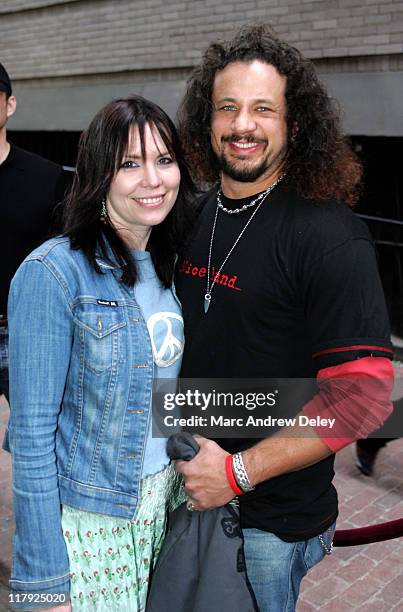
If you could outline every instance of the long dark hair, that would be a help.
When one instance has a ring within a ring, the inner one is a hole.
[[[211,142],[212,91],[216,73],[232,62],[250,62],[257,60],[273,65],[279,73],[287,78],[285,95],[286,101],[286,117],[288,138],[285,164],[286,180],[294,185],[303,197],[321,200],[332,198],[340,199],[352,206],[357,200],[362,176],[362,167],[350,144],[342,133],[339,110],[319,80],[312,62],[303,57],[298,50],[277,38],[268,25],[245,25],[231,41],[214,43],[208,47],[199,66],[195,70],[188,81],[187,90],[178,114],[182,143],[196,179],[203,183],[213,183],[219,179],[218,166]]]
[[[178,164],[181,175],[180,189],[175,205],[162,223],[153,227],[147,246],[152,258],[158,277],[166,288],[172,281],[176,253],[186,237],[193,219],[194,186],[187,166],[175,126],[166,113],[157,105],[137,95],[132,95],[126,98],[114,100],[101,109],[95,116],[87,130],[81,134],[75,175],[71,189],[65,200],[63,208],[63,234],[69,237],[72,249],[81,249],[96,272],[102,273],[96,258],[100,255],[110,263],[120,266],[123,272],[121,280],[128,286],[133,286],[137,278],[136,265],[128,248],[108,219],[101,219],[102,202],[106,197],[113,179],[127,150],[130,128],[135,125],[138,127],[142,153],[145,156],[144,128],[148,124],[156,128],[169,153]]]

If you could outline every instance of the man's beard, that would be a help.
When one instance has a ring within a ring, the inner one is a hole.
[[[223,153],[216,154],[216,156],[220,171],[225,175],[234,180],[241,182],[254,182],[262,176],[267,171],[268,167],[267,160],[263,159],[258,165],[251,167],[246,166],[241,167],[230,162]]]
[[[287,155],[287,149],[286,144],[271,160],[267,154],[255,165],[250,165],[247,157],[238,156],[238,162],[232,162],[227,158],[222,150],[217,152],[213,149],[218,167],[222,174],[236,181],[252,183],[261,178],[264,174],[272,172],[282,167]],[[221,145],[225,142],[237,142],[241,140],[248,142],[256,142],[264,146],[264,152],[268,146],[268,140],[256,138],[249,136],[223,136],[221,139]],[[243,166],[242,162],[244,159],[246,163]]]

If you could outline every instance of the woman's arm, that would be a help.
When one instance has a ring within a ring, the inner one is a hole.
[[[12,282],[9,299],[10,385],[10,445],[12,454],[14,511],[16,524],[13,555],[12,573],[10,583],[16,609],[36,609],[45,607],[38,596],[45,594],[55,595],[54,603],[63,603],[69,599],[69,562],[61,526],[61,511],[57,473],[55,446],[57,424],[69,367],[72,338],[72,317],[67,287],[50,263],[38,260],[31,260],[23,263]],[[34,594],[29,599],[25,597],[23,602],[16,601],[16,594]]]

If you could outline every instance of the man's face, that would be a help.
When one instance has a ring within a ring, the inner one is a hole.
[[[211,129],[211,140],[213,149],[217,156],[223,175],[235,181],[246,182],[272,182],[280,175],[287,148],[286,107],[285,93],[286,77],[280,75],[275,66],[257,60],[250,62],[233,62],[217,73],[214,81],[212,98],[213,106]]]
[[[16,106],[16,101],[14,96],[7,97],[5,92],[0,92],[0,132],[4,128],[6,124],[9,117],[14,114]]]

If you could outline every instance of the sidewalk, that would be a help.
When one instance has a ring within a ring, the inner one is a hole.
[[[11,540],[13,528],[11,492],[11,487],[10,483],[11,477],[11,461],[8,453],[1,449],[1,445],[8,416],[8,407],[3,395],[0,399],[0,612],[4,612],[8,610],[8,579],[10,570],[11,548]]]
[[[324,612],[387,612],[403,610],[403,538],[368,545],[342,548],[336,548],[333,554],[312,570],[302,584],[302,592],[296,612],[310,612],[317,610]],[[340,509],[338,528],[354,528],[396,519],[403,517],[403,438],[393,442],[380,452],[374,478],[362,476],[354,465],[351,449],[347,448],[339,453],[336,460],[336,472],[335,483],[339,493]],[[0,449],[0,612],[6,612],[8,599],[7,582],[10,565],[11,549],[11,540],[13,525],[11,506],[10,477],[10,460],[8,454]],[[0,401],[0,439],[2,439],[7,419],[7,407],[3,397]]]
[[[302,591],[297,612],[310,612],[317,609],[323,612],[346,612],[353,611],[378,612],[403,611],[403,538],[400,538],[362,546],[335,548],[334,552],[309,573],[302,583]],[[355,468],[351,448],[346,448],[337,455],[335,468],[336,476],[334,482],[339,494],[340,513],[337,525],[338,529],[349,529],[403,518],[403,439],[398,439],[380,451],[375,470],[375,476],[371,478],[364,476]]]

